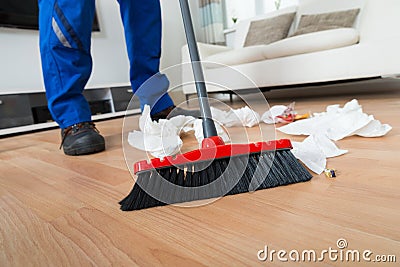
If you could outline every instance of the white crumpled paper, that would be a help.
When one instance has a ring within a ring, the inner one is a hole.
[[[132,146],[138,149],[149,152],[154,157],[160,158],[178,153],[183,144],[183,143],[179,135],[182,130],[186,127],[192,128],[192,125],[195,119],[193,117],[180,115],[167,120],[165,119],[160,119],[159,122],[152,121],[150,115],[150,108],[147,104],[144,108],[142,115],[139,120],[139,125],[140,131],[134,131],[129,133],[128,138],[128,143]]]
[[[261,116],[261,119],[264,123],[269,124],[274,124],[278,122],[279,121],[275,118],[278,116],[282,115],[287,108],[287,106],[281,105],[277,105],[273,106],[266,112]]]
[[[146,135],[140,131],[134,131],[130,133],[129,132],[128,141],[131,146],[141,150],[149,152],[153,156],[159,158],[172,155],[178,153],[183,143],[179,135],[166,136]]]
[[[195,136],[199,144],[200,146],[201,144],[201,143],[204,138],[203,132],[202,121],[201,119],[196,119],[193,124],[193,129],[195,132]],[[230,141],[230,139],[228,135],[219,124],[220,123],[215,123],[216,128],[218,136],[220,136],[223,140],[225,143]]]
[[[223,130],[222,126],[228,127],[243,126],[248,127],[252,127],[259,124],[260,120],[260,115],[256,112],[247,106],[237,109],[230,109],[229,111],[225,111],[212,107],[210,108],[212,115],[216,128],[218,135],[226,142],[230,141],[229,135]],[[195,136],[200,145],[204,138],[203,134],[202,123],[202,119],[197,119],[193,124],[193,129],[195,132]]]
[[[337,147],[330,139],[323,135],[311,135],[302,142],[292,142],[293,147],[292,152],[296,158],[300,159],[309,169],[318,174],[321,174],[324,170],[326,166],[326,158],[334,157],[342,155],[348,152],[347,150],[342,150]]]
[[[348,152],[347,151],[338,149],[331,140],[337,141],[352,135],[357,135],[365,137],[377,137],[385,135],[393,128],[390,125],[382,124],[372,116],[364,113],[361,106],[356,99],[346,103],[342,109],[339,105],[331,105],[327,107],[326,112],[320,113],[315,113],[313,118],[306,119],[297,121],[276,129],[284,133],[294,135],[310,135],[302,143],[293,142],[294,149],[293,150],[294,155],[313,171],[319,174],[326,168],[326,158],[338,156]]]
[[[363,113],[362,108],[356,99],[355,99],[345,104],[343,108],[338,105],[332,105],[327,107],[327,111],[322,113],[314,113],[314,117],[307,119],[296,121],[287,125],[277,128],[280,131],[287,134],[296,135],[326,134],[329,139],[337,141],[342,139],[345,137],[353,135],[358,135],[366,137],[376,137],[383,136],[393,128],[386,124],[382,125],[379,121],[375,120],[373,116]]]
[[[251,109],[247,106],[237,109],[230,109],[229,111],[225,111],[221,110],[211,107],[211,112],[214,120],[227,127],[242,126],[249,127],[249,128],[259,124],[260,122],[260,115],[255,111]]]
[[[134,131],[129,133],[128,137],[128,141],[130,145],[138,149],[149,152],[154,157],[160,158],[178,153],[183,144],[179,133],[193,131],[197,140],[201,145],[203,138],[202,120],[187,116],[177,116],[167,120],[152,121],[150,115],[150,107],[146,105],[139,120],[139,125],[140,131]],[[225,111],[211,107],[211,109],[218,135],[226,142],[231,141],[228,135],[221,126],[229,127],[238,126],[252,127],[259,124],[260,120],[260,115],[246,106],[239,109],[232,109]]]

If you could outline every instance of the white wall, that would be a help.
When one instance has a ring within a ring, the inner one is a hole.
[[[232,17],[236,17],[240,20],[248,19],[253,17],[271,12],[276,10],[275,0],[245,0],[247,1],[239,0],[225,0],[226,11],[226,24],[229,28],[233,26]],[[299,0],[281,0],[280,9],[295,5],[298,5]]]
[[[186,41],[180,8],[179,0],[161,0],[163,27],[163,31],[162,54],[160,70],[168,67],[176,65],[181,63],[181,50],[182,46],[186,44]],[[193,25],[196,35],[197,41],[204,41],[204,36],[203,32],[200,27],[200,23],[199,19],[200,17],[198,5],[196,0],[189,0],[190,9],[192,17]]]
[[[88,88],[99,87],[104,87],[129,84],[128,61],[124,39],[118,4],[116,0],[98,0],[96,2],[101,32],[94,33],[92,37],[92,52],[94,65],[93,72],[88,84]],[[0,28],[0,94],[26,93],[29,92],[44,92],[41,70],[38,41],[38,31],[16,29]],[[178,0],[161,0],[163,16],[163,42],[161,68],[165,68],[180,63],[181,48],[186,42],[184,34]],[[192,8],[195,25],[195,30],[198,31],[198,22],[196,9]]]
[[[39,90],[42,86],[40,79],[41,76],[39,66],[38,39],[37,32],[33,31],[17,30],[12,29],[0,28],[0,94],[10,92],[26,91],[32,88]]]

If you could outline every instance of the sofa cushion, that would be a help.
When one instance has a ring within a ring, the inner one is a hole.
[[[285,39],[268,45],[262,48],[263,49],[264,57],[269,59],[302,54],[326,50],[348,46],[358,43],[359,39],[359,35],[358,31],[352,28],[338,28],[340,29],[335,29],[316,32],[290,37]]]
[[[278,41],[287,37],[290,27],[292,24],[295,14],[294,12],[269,18],[258,20],[251,21],[247,35],[245,40],[244,47],[258,45],[265,45],[274,42]]]
[[[236,48],[244,47],[245,40],[250,27],[251,22],[256,20],[260,20],[264,19],[271,18],[284,14],[292,13],[296,13],[299,7],[294,5],[289,7],[280,9],[275,11],[262,14],[252,18],[246,19],[241,19],[233,26],[234,32],[235,30],[233,47]],[[291,30],[294,25],[294,23],[292,23],[292,25]]]
[[[348,27],[352,27],[361,9],[352,9],[350,10],[339,11],[326,13],[305,15],[301,15],[299,24],[295,32],[291,36],[326,30],[338,28]]]
[[[263,52],[263,48],[265,48],[265,45],[259,45],[255,46],[251,46],[242,48],[234,49],[229,51],[216,54],[210,56],[203,59],[203,61],[217,63],[225,65],[236,65],[248,63],[257,61],[261,61],[266,59]],[[221,66],[210,64],[208,65],[206,64],[204,65],[208,68],[216,68]]]

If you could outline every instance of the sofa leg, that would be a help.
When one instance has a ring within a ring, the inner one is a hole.
[[[190,95],[189,94],[185,94],[187,107],[189,107],[189,103]]]

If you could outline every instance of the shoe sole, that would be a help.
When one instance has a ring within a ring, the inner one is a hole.
[[[100,152],[105,150],[105,144],[103,143],[99,143],[101,144],[96,144],[88,146],[84,146],[72,149],[64,148],[64,152],[66,155],[75,156],[92,154]]]

